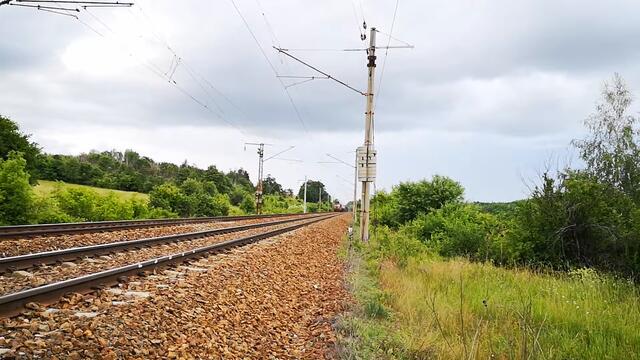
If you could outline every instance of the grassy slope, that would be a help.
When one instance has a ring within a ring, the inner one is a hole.
[[[37,193],[43,195],[47,195],[54,191],[58,185],[64,188],[76,188],[89,189],[94,191],[102,195],[108,195],[109,193],[113,193],[121,200],[127,200],[135,198],[146,200],[148,200],[148,195],[143,193],[116,190],[100,188],[83,185],[74,184],[66,183],[58,181],[51,181],[39,180],[38,185],[34,188]]]
[[[412,260],[405,268],[400,268],[389,262],[355,260],[358,268],[353,274],[352,285],[360,306],[353,315],[342,320],[344,352],[344,358],[361,358],[516,359],[603,359],[640,358],[640,305],[638,288],[626,282],[602,276],[586,269],[562,276],[537,273],[527,270],[498,268],[488,264],[471,263],[462,259],[443,260],[430,256]]]

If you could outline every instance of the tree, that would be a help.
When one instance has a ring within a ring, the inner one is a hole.
[[[26,163],[25,169],[30,175],[30,179],[33,184],[37,180],[36,175],[36,164],[40,153],[40,149],[37,144],[29,140],[30,136],[20,132],[19,127],[15,122],[8,118],[0,115],[0,159],[6,160],[11,152],[20,152]]]
[[[27,161],[22,158],[21,154],[14,152],[10,152],[6,160],[0,159],[0,224],[4,225],[15,224],[26,224],[30,223],[34,220],[33,211],[33,193],[29,181],[29,175],[26,171]]]
[[[263,194],[266,195],[284,195],[283,187],[277,182],[275,178],[270,175],[267,175],[266,179],[263,180]]]
[[[182,216],[189,216],[189,210],[186,205],[187,201],[186,197],[176,185],[169,183],[165,183],[154,188],[149,195],[149,205],[152,207],[174,212]]]
[[[616,73],[610,82],[605,82],[602,89],[602,100],[596,107],[596,111],[583,122],[591,134],[588,138],[571,142],[579,150],[581,158],[586,162],[588,172],[602,182],[611,185],[632,197],[636,202],[640,201],[640,149],[637,143],[637,137],[639,133],[637,126],[638,118],[629,114],[629,108],[632,102],[631,94],[620,75]]]
[[[322,189],[322,198],[323,202],[326,201],[330,201],[331,197],[326,191],[326,187],[322,182],[318,181],[308,180],[307,183],[307,203],[317,203],[319,200],[320,189]],[[304,196],[304,182],[300,188],[298,192],[298,198],[303,200]]]
[[[232,188],[232,184],[229,178],[225,176],[223,172],[219,171],[216,167],[212,165],[207,168],[204,173],[204,179],[211,182],[215,184],[216,188],[219,192],[227,194],[231,192]]]
[[[238,185],[244,187],[248,192],[253,192],[255,189],[249,177],[249,173],[244,169],[240,168],[240,169],[234,171],[230,171],[227,176],[233,185]]]
[[[461,202],[463,198],[464,188],[457,182],[447,177],[436,175],[430,181],[424,180],[417,182],[410,182],[402,183],[393,189],[392,194],[397,200],[398,223],[405,223],[415,219],[418,215],[422,213],[426,214],[443,206],[448,203],[454,203]]]

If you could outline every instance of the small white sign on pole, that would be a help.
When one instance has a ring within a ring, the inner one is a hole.
[[[357,148],[358,166],[358,177],[359,181],[374,182],[376,177],[376,173],[377,153],[373,146],[361,146]]]

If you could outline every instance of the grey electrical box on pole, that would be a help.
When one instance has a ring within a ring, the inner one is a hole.
[[[365,131],[364,146],[357,149],[361,155],[358,155],[358,162],[362,157],[362,164],[358,164],[359,177],[362,184],[362,199],[360,225],[360,230],[361,240],[365,242],[369,240],[369,221],[370,201],[371,183],[375,178],[375,171],[376,153],[374,149],[373,138],[374,79],[375,75],[376,59],[375,53],[376,47],[376,29],[371,27],[370,34],[370,44],[367,53],[368,83],[366,97],[366,104]],[[363,177],[360,175],[361,168]]]
[[[357,165],[358,177],[359,181],[375,182],[376,174],[377,153],[372,144],[368,148],[365,146],[361,146],[357,148]]]

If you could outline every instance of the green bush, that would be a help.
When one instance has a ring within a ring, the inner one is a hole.
[[[202,182],[188,177],[180,186],[168,183],[157,186],[150,192],[150,206],[153,208],[162,209],[170,213],[173,213],[183,217],[204,216],[223,216],[228,214],[231,204],[227,195],[217,193],[214,184],[209,182]]]
[[[543,264],[558,268],[564,268],[578,266],[595,266],[602,269],[618,271],[630,275],[637,274],[640,269],[640,235],[640,210],[631,197],[610,185],[601,182],[586,173],[575,171],[568,171],[555,179],[544,173],[542,185],[534,189],[531,199],[520,204],[516,210],[514,229],[511,233],[509,241],[511,245],[518,248],[522,262]]]
[[[500,233],[500,222],[496,217],[488,213],[482,212],[477,205],[450,203],[429,213],[420,215],[410,226],[414,228],[419,239],[443,256],[465,256],[477,259],[488,259],[492,252],[492,243],[496,235]]]
[[[96,199],[97,202],[92,215],[91,221],[125,220],[129,220],[134,219],[134,215],[135,213],[132,205],[130,201],[120,201],[115,194],[111,193],[106,196],[97,196]]]
[[[300,213],[303,211],[303,207],[302,202],[298,199],[291,196],[275,195],[266,195],[263,199],[263,213],[268,214],[296,213]]]
[[[406,265],[411,257],[417,256],[427,251],[427,247],[418,238],[414,227],[404,226],[398,230],[393,230],[385,226],[375,227],[373,239],[374,247],[378,257],[392,260],[397,264],[402,267]]]
[[[139,218],[146,218],[149,213],[147,206],[142,202],[135,200],[122,201],[113,193],[103,196],[94,191],[87,189],[73,188],[59,189],[54,190],[51,200],[41,200],[42,209],[46,214],[39,215],[42,218],[48,218],[49,222],[56,222],[67,221],[64,219],[73,219],[73,221],[95,221],[128,220]]]
[[[61,210],[66,214],[81,221],[95,221],[96,208],[98,201],[98,196],[94,191],[76,188],[69,188],[64,190],[60,189],[54,191],[53,196]]]
[[[419,214],[425,214],[440,208],[448,203],[458,203],[462,201],[463,197],[464,189],[458,182],[446,177],[435,175],[430,181],[424,180],[417,182],[411,182],[401,183],[393,189],[392,194],[397,200],[398,223],[406,223],[418,217]]]
[[[372,223],[375,225],[381,225],[396,228],[415,219],[421,214],[427,214],[432,211],[436,210],[449,203],[460,203],[463,198],[464,188],[458,183],[446,177],[435,175],[430,181],[424,180],[417,182],[409,182],[401,183],[393,188],[391,192],[387,193],[383,191],[376,193],[372,200]]]
[[[241,201],[239,204],[240,209],[246,214],[251,214],[256,212],[256,206],[254,197],[247,193],[244,193]]]
[[[238,185],[234,186],[229,194],[229,198],[232,205],[236,206],[240,206],[245,200],[248,196],[252,196],[252,194],[247,191],[242,187]]]
[[[11,152],[6,160],[0,159],[0,225],[21,224],[27,224],[32,223],[35,219],[33,208],[34,197],[33,192],[29,183],[29,175],[26,170],[26,162],[19,153]]]
[[[76,218],[63,212],[58,205],[57,201],[53,198],[46,196],[36,196],[34,202],[34,211],[36,218],[35,222],[39,224],[59,223],[76,222],[83,221],[83,219]]]
[[[227,196],[222,194],[217,194],[213,196],[203,195],[198,196],[198,211],[196,212],[196,216],[224,216],[228,215],[231,205]]]
[[[177,218],[178,214],[175,213],[168,210],[156,208],[150,208],[148,211],[148,215],[142,218],[152,219],[169,218]]]
[[[398,228],[401,224],[398,209],[398,198],[392,193],[390,194],[379,190],[371,200],[371,207],[372,211],[371,216],[371,221],[374,226],[379,225],[394,228]]]

